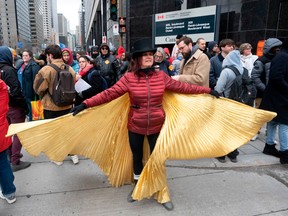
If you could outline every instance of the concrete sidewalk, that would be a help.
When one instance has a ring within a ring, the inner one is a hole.
[[[50,162],[44,155],[34,158],[24,153],[23,160],[32,161],[31,167],[14,173],[17,190],[17,202],[11,205],[0,199],[0,216],[56,216],[116,215],[154,215],[158,216],[163,215],[227,216],[252,216],[261,215],[280,216],[288,215],[288,191],[287,184],[279,179],[287,179],[287,168],[281,168],[276,177],[263,173],[251,172],[251,167],[267,167],[271,170],[275,170],[279,165],[279,159],[262,154],[265,136],[261,133],[258,140],[249,143],[240,148],[239,163],[233,163],[228,160],[224,164],[215,159],[206,159],[186,161],[167,161],[167,179],[172,200],[174,204],[174,210],[170,212],[165,209],[153,199],[145,199],[138,202],[128,203],[126,199],[133,186],[129,185],[114,189],[108,182],[106,177],[95,163],[83,157],[78,165],[74,165],[68,157],[62,166],[58,166]],[[237,169],[240,167],[245,169]]]

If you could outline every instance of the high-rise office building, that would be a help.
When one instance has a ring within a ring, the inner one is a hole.
[[[0,27],[1,25],[0,32],[0,45],[5,45],[16,49],[18,40],[17,29],[16,12],[16,8],[15,1],[0,0]]]

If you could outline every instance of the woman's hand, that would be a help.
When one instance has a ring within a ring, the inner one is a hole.
[[[72,112],[74,117],[76,115],[85,109],[87,108],[86,104],[82,103],[80,105],[73,107],[70,111],[71,114]]]
[[[214,90],[211,90],[209,94],[217,98],[221,97],[220,96],[218,92]]]

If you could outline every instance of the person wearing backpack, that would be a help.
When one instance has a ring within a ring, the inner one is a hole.
[[[220,75],[215,87],[215,90],[221,95],[227,98],[229,98],[230,91],[234,81],[236,79],[236,75],[233,70],[229,67],[233,66],[234,67],[238,70],[240,74],[243,74],[244,69],[243,68],[240,58],[240,54],[238,50],[232,50],[226,57],[223,61],[222,68],[223,68]],[[226,155],[231,161],[232,162],[236,163],[237,161],[237,157],[239,153],[237,149],[232,152]],[[222,156],[217,158],[219,162],[223,162],[222,163],[226,162],[225,157],[226,156]]]
[[[76,95],[76,100],[75,105],[77,105],[81,104],[84,100],[89,98],[101,92],[107,88],[107,86],[105,87],[107,84],[106,80],[100,75],[100,71],[97,67],[95,62],[90,56],[86,55],[79,57],[79,62],[80,68],[79,75],[77,75],[77,82],[80,78],[82,79],[92,87],[80,92]]]
[[[44,115],[44,119],[56,118],[69,113],[75,100],[76,93],[74,87],[76,75],[75,71],[73,70],[71,66],[65,64],[62,59],[62,52],[60,46],[53,44],[48,46],[45,50],[45,54],[47,58],[47,65],[40,69],[35,78],[33,85],[34,90],[38,95],[42,97],[41,101],[43,106]],[[62,70],[65,72],[65,82],[63,78],[62,86],[67,85],[74,88],[71,91],[74,89],[74,92],[70,92],[72,96],[74,93],[74,99],[71,103],[70,98],[65,104],[65,100],[62,105],[58,102],[64,99],[56,97],[58,94],[57,90],[61,89],[61,86],[58,86],[60,77],[61,78],[60,74]],[[77,155],[71,155],[71,159],[75,165],[79,162]],[[60,166],[63,162],[59,162],[51,161]],[[56,87],[54,83],[58,83]],[[70,83],[64,83],[68,81]]]

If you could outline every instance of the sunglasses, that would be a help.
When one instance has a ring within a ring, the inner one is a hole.
[[[108,50],[108,48],[104,47],[100,49],[104,50]]]

